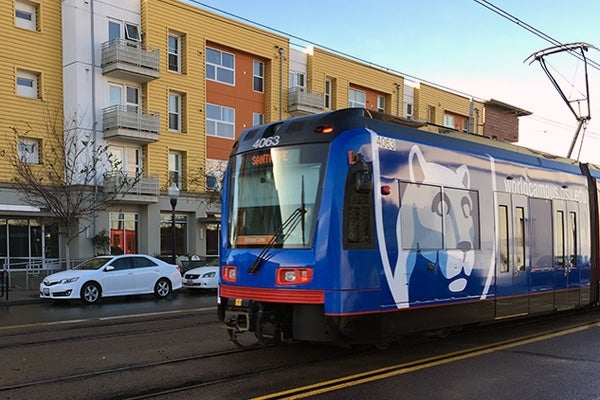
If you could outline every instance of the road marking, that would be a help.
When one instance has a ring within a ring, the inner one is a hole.
[[[491,353],[527,344],[575,333],[595,327],[600,327],[600,322],[593,322],[563,330],[555,331],[540,335],[533,335],[511,340],[504,341],[432,357],[365,372],[288,390],[253,398],[252,400],[266,400],[277,399],[284,400],[300,399],[347,388],[420,370],[450,363]]]
[[[174,314],[194,312],[199,312],[215,310],[217,307],[203,307],[205,308],[200,308],[180,310],[135,314],[120,315],[109,317],[103,317],[84,319],[80,319],[61,321],[54,321],[25,324],[16,325],[0,326],[0,331],[4,331],[12,329],[16,329],[36,327],[60,325],[74,324],[86,322],[99,321],[115,320],[129,318],[137,318],[151,316]]]

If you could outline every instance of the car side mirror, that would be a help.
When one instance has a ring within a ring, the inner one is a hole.
[[[108,272],[113,270],[116,268],[113,266],[107,266],[106,268],[105,266],[104,272]]]

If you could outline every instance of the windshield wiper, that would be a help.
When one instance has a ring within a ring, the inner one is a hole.
[[[281,238],[281,243],[284,243],[287,238],[294,230],[301,220],[304,232],[304,219],[303,217],[306,212],[306,210],[303,203],[300,207],[296,208],[290,215],[278,228],[273,234],[271,238],[259,254],[248,270],[248,273],[252,274],[256,272],[261,263],[265,258],[268,251],[273,248],[279,237],[283,234]]]

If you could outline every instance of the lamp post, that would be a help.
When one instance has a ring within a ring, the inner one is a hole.
[[[176,184],[174,183],[168,188],[168,193],[172,210],[171,229],[171,235],[172,243],[171,241],[172,253],[172,262],[175,266],[176,264],[175,235],[175,210],[180,191]]]

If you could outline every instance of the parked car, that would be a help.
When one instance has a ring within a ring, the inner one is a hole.
[[[98,302],[101,298],[106,297],[147,294],[153,294],[158,298],[165,298],[174,290],[180,289],[182,285],[182,279],[179,267],[167,263],[149,255],[137,254],[99,256],[87,260],[71,269],[49,275],[40,283],[40,299],[64,300],[79,299],[84,303],[89,304]]]
[[[183,287],[189,289],[217,289],[218,285],[219,271],[219,258],[214,258],[209,260],[202,266],[186,271],[183,278]]]

